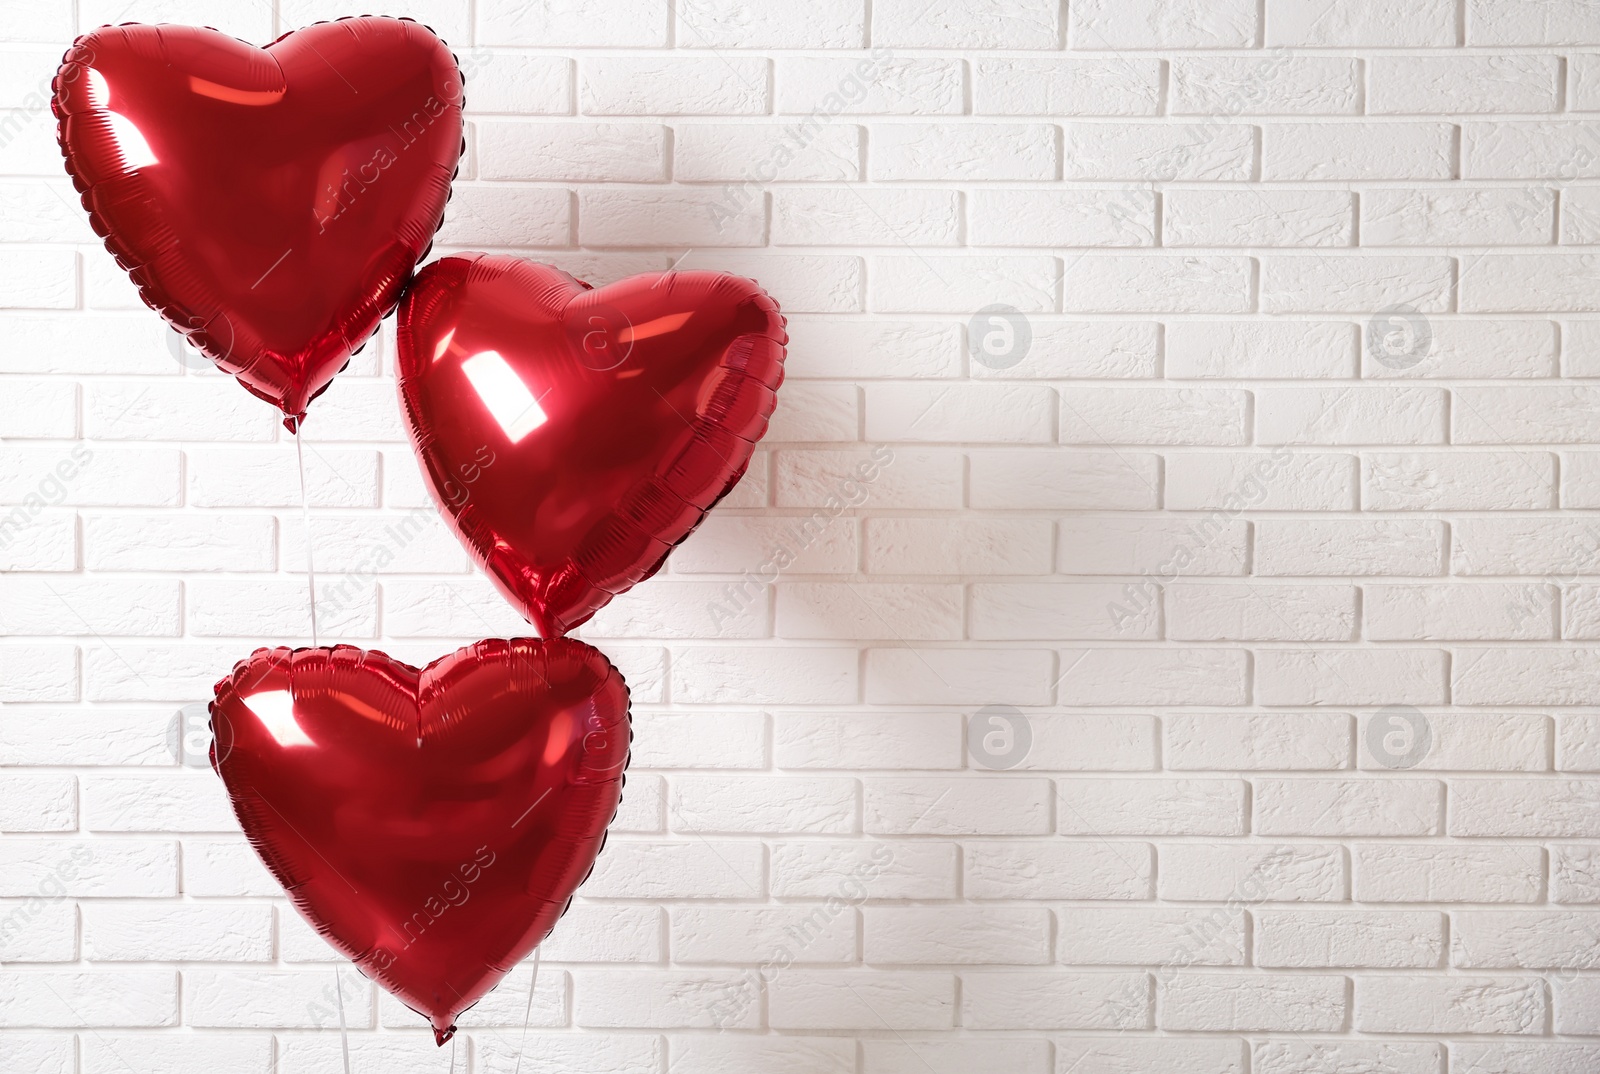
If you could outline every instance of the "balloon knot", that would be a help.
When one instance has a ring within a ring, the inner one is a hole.
[[[452,1039],[458,1029],[453,1023],[448,1029],[441,1030],[436,1027],[434,1029],[434,1034],[437,1046],[441,1047]]]

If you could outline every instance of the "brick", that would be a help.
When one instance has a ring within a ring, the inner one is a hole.
[[[94,903],[84,908],[84,956],[93,961],[124,962],[170,960],[205,962],[262,962],[272,960],[272,909],[267,905],[172,904],[149,902],[131,903]]]
[[[1059,557],[1062,572],[1077,575],[1142,575],[1165,579],[1178,576],[1234,576],[1244,574],[1249,538],[1247,525],[1242,521],[1142,519],[1129,520],[1111,516],[1064,517],[1058,525]]]
[[[863,911],[863,958],[868,965],[967,964],[1037,965],[1052,962],[1050,910],[1040,907],[930,907],[926,908],[870,907]]]
[[[1048,181],[1058,178],[1057,128],[1044,124],[927,124],[900,122],[872,127],[872,148],[869,177],[875,180],[898,181],[905,180]],[[1008,0],[991,0],[997,4]]]
[[[1356,60],[1339,57],[1293,57],[1278,52],[1264,59],[1249,59],[1183,56],[1172,61],[1172,112],[1216,116],[1296,114],[1351,114],[1359,111],[1361,73]]]
[[[918,0],[886,0],[873,6],[873,44],[893,48],[951,48],[1054,49],[1060,44],[1059,7],[1049,0],[980,0],[968,3],[940,0],[929,6]]]
[[[1442,180],[1456,178],[1455,128],[1449,124],[1397,123],[1374,124],[1362,122],[1299,124],[1283,122],[1263,126],[1261,178],[1268,181],[1323,180]],[[1283,0],[1305,4],[1307,0]]]
[[[779,188],[773,192],[772,241],[778,245],[920,246],[957,244],[960,229],[960,206],[958,194],[932,190],[906,191],[824,187]]]
[[[1125,596],[1122,584],[1096,583],[1061,585],[1041,585],[1036,583],[976,584],[971,589],[971,637],[979,640],[1042,640],[1155,639],[1159,634],[1159,617],[1155,603],[1127,606],[1120,603]]]
[[[814,131],[797,124],[779,126],[763,123],[684,122],[673,126],[673,177],[681,182],[765,183],[771,180],[852,182],[861,178],[862,127],[838,122]]]
[[[1367,1033],[1447,1033],[1540,1034],[1544,1029],[1548,1015],[1543,983],[1531,978],[1447,977],[1400,974],[1359,978],[1355,988],[1354,1028]]]
[[[1210,512],[1200,522],[1211,527],[1231,521],[1246,509],[1305,511],[1347,511],[1356,505],[1356,456],[1317,452],[1292,453],[1280,448],[1277,452],[1177,454],[1167,458],[1165,504],[1169,510]]]
[[[796,713],[774,716],[773,749],[774,763],[778,768],[903,769],[953,769],[962,766],[959,746],[962,732],[956,714],[877,714],[867,718],[859,714],[831,715]]]
[[[1347,981],[1340,976],[1279,974],[1242,980],[1238,976],[1212,973],[1183,973],[1163,982],[1160,995],[1161,1028],[1170,1030],[1217,1029],[1295,1033],[1339,1030],[1345,1025],[1347,1014]]]
[[[1244,966],[1246,959],[1246,920],[1243,911],[1227,910],[1090,908],[1076,907],[1062,914],[1059,941],[1061,961],[1073,964],[1096,965],[1120,965],[1132,962],[1160,966],[1165,973],[1172,966]]]
[[[854,1074],[856,1059],[855,1043],[847,1038],[782,1035],[682,1034],[674,1037],[671,1046],[671,1067],[678,1074],[721,1074],[750,1068],[797,1069],[815,1070],[818,1074]],[[653,1038],[618,1037],[623,1041]],[[656,1057],[654,1065],[659,1068],[660,1060]]]
[[[953,519],[895,517],[868,519],[865,530],[865,562],[868,573],[945,575],[966,575],[982,570],[995,575],[1015,574],[1022,575],[1049,573],[1052,556],[1052,527],[1047,519]]]
[[[509,120],[477,120],[479,175],[480,179],[577,181],[606,179],[616,182],[651,182],[666,179],[666,128],[660,124],[619,122],[583,123],[531,123]]]
[[[1443,1046],[1436,1043],[1373,1041],[1335,1039],[1310,1041],[1256,1041],[1251,1046],[1251,1070],[1258,1074],[1336,1074],[1353,1069],[1383,1070],[1395,1074],[1435,1074],[1444,1059]],[[1453,1047],[1451,1055],[1462,1054]]]
[[[178,1017],[177,975],[173,970],[149,969],[80,972],[60,971],[10,975],[0,995],[0,1026],[32,1028],[153,1027],[176,1025]]]
[[[872,309],[884,312],[943,312],[970,315],[990,304],[1010,305],[1024,312],[1053,312],[1056,308],[1056,288],[1061,279],[1055,258],[1043,256],[998,256],[884,255],[871,258],[868,271],[876,280],[869,297]]]
[[[1535,828],[1545,834],[1573,838],[1590,837],[1595,830],[1594,801],[1599,790],[1592,781],[1574,780],[1541,781],[1510,779],[1464,779],[1451,782],[1449,834],[1460,836],[1523,836]]]
[[[1468,771],[1475,770],[1541,772],[1549,770],[1550,739],[1549,718],[1536,714],[1442,713],[1424,716],[1428,739],[1426,751],[1413,760],[1408,747],[1401,757],[1408,769],[1420,771]],[[1383,734],[1400,728],[1384,710],[1363,717],[1358,737],[1361,753],[1359,767],[1369,770],[1393,770],[1396,758],[1383,745]],[[1378,729],[1369,729],[1373,721],[1378,721]]]
[[[650,899],[691,898],[752,898],[763,894],[762,846],[749,842],[713,842],[705,841],[661,842],[609,839],[606,854],[600,856],[583,889],[585,897]]]
[[[1121,56],[1113,58],[1034,59],[1023,57],[979,57],[974,64],[974,111],[981,115],[1107,115],[1130,116],[1153,115],[1157,112],[1161,75],[1159,62],[1152,58]]]
[[[824,116],[893,114],[904,115],[961,114],[966,80],[961,61],[937,57],[911,57],[875,54],[859,59],[853,57],[785,56],[776,63],[776,112],[780,115]]]
[[[1266,705],[1416,705],[1439,704],[1446,702],[1446,653],[1431,649],[1318,649],[1276,650],[1258,651],[1256,666],[1256,701]]]
[[[1362,457],[1364,506],[1374,511],[1443,510],[1495,511],[1553,507],[1556,496],[1554,456],[1540,452],[1482,452],[1371,454]]]
[[[1472,0],[1468,5],[1468,27],[1467,44],[1472,45],[1526,45],[1575,43],[1592,28],[1589,17],[1592,13],[1582,4],[1571,0],[1562,0],[1540,5],[1530,12],[1525,5],[1505,0]]]
[[[858,0],[828,0],[803,12],[791,5],[767,0],[753,4],[735,3],[730,0],[691,0],[677,9],[677,41],[680,47],[717,49],[766,48],[858,48],[864,44],[864,10]]]
[[[1213,713],[1172,715],[1163,720],[1164,734],[1163,756],[1166,768],[1181,770],[1292,770],[1345,769],[1350,763],[1351,722],[1348,716],[1331,713],[1286,713],[1252,714]]]
[[[972,451],[970,458],[971,506],[982,508],[1024,508],[1034,510],[1068,507],[1107,510],[1147,510],[1157,506],[1157,455],[1133,452],[1119,453],[999,450]]]
[[[856,911],[830,905],[822,907],[801,906],[770,908],[687,906],[679,908],[671,915],[670,944],[675,961],[697,963],[759,962],[785,951],[791,952],[795,962],[810,963],[850,962],[855,958],[859,933]]]
[[[1267,0],[1267,46],[1347,47],[1352,46],[1387,47],[1454,46],[1457,33],[1456,5],[1445,0],[1421,0],[1415,3],[1394,2],[1364,3],[1357,0]]]
[[[1330,520],[1285,520],[1264,519],[1254,523],[1254,573],[1269,576],[1328,576],[1365,575],[1428,576],[1442,573],[1446,557],[1444,524],[1433,520],[1415,519],[1371,521],[1352,519]]]
[[[1254,5],[1235,0],[1209,5],[1187,0],[1172,5],[1149,0],[1120,4],[1105,0],[1091,0],[1070,10],[1069,42],[1073,48],[1092,50],[1156,48],[1204,48],[1251,47],[1257,36],[1257,10]]]
[[[1311,780],[1303,779],[1258,779],[1254,785],[1254,830],[1263,835],[1354,835],[1361,836],[1442,834],[1443,788],[1437,781],[1422,779]]]
[[[1338,902],[1348,898],[1346,854],[1342,847],[1330,845],[1241,844],[1215,843],[1166,844],[1158,849],[1161,867],[1157,890],[1158,898],[1171,901],[1283,902],[1287,901]]]
[[[870,442],[918,442],[1054,443],[1057,394],[1049,388],[1028,384],[989,383],[977,384],[869,386],[866,391],[865,436]]]
[[[1240,780],[1210,779],[1063,779],[1056,781],[1060,802],[1057,830],[1070,835],[1243,835],[1246,829],[1246,785]]]
[[[667,42],[669,8],[656,0],[628,0],[609,11],[606,19],[596,19],[591,12],[562,5],[532,8],[506,0],[488,0],[477,12],[478,43],[487,45],[570,46],[624,46],[659,47]]]
[[[1326,585],[1308,586],[1249,584],[1179,584],[1167,588],[1165,606],[1168,636],[1174,640],[1195,641],[1281,640],[1305,642],[1353,640],[1356,626],[1355,590],[1347,587]]]
[[[941,778],[877,778],[864,781],[864,831],[881,835],[906,834],[1013,835],[1042,834],[1049,830],[1052,786],[1049,780],[1035,778],[955,777]]]
[[[747,704],[780,701],[788,703],[837,704],[854,703],[858,690],[857,652],[853,649],[825,648],[772,649],[756,647],[696,646],[676,652],[671,672],[673,696],[685,702],[713,702],[735,697]]]
[[[1255,963],[1259,966],[1281,968],[1430,968],[1440,966],[1444,948],[1444,915],[1434,912],[1378,912],[1253,910]]]
[[[991,704],[1036,705],[1048,703],[1051,694],[1053,661],[1051,652],[1041,649],[953,649],[900,647],[868,649],[865,664],[865,697],[869,704]]]
[[[857,821],[857,785],[854,779],[794,778],[776,781],[756,777],[679,775],[672,779],[668,810],[672,830],[679,832],[751,832],[833,834],[854,832]]]
[[[1225,705],[1243,703],[1247,693],[1246,655],[1234,650],[1187,647],[1179,650],[1091,649],[1062,651],[1059,693],[1065,702],[1073,705],[1124,704],[1180,704]]]
[[[1032,972],[973,972],[962,975],[962,1024],[969,1028],[988,1030],[997,1029],[1145,1029],[1151,1025],[1151,983],[1145,973]]]
[[[1239,247],[1340,247],[1353,245],[1355,218],[1353,198],[1348,193],[1336,191],[1252,190],[1247,191],[1175,189],[1164,199],[1163,242],[1170,246]],[[1297,326],[1252,325],[1256,330],[1267,331],[1277,328],[1292,330]],[[1206,331],[1207,325],[1188,325],[1188,329]]]
[[[860,889],[865,887],[867,899],[945,900],[956,897],[957,844],[926,841],[836,842],[810,839],[804,841],[772,843],[770,854],[771,885],[774,898],[862,900]]]
[[[1156,239],[1155,196],[1145,191],[1080,189],[1075,187],[1061,190],[1044,189],[978,190],[968,195],[971,241],[978,246],[1152,246]]]
[[[1403,57],[1376,56],[1369,61],[1369,111],[1375,114],[1482,113],[1528,113],[1557,111],[1560,86],[1560,71],[1554,56],[1518,55]]]
[[[1069,122],[1063,126],[1064,178],[1074,180],[1169,181],[1244,181],[1252,178],[1257,135],[1255,126],[1239,123],[1176,123],[1172,124],[1138,123],[1096,124]]]
[[[1153,848],[1144,843],[1096,838],[1082,841],[970,841],[965,844],[963,891],[968,899],[1000,899],[1145,900],[1151,896],[1154,858]]]
[[[1554,376],[1557,372],[1555,324],[1541,320],[1503,321],[1477,319],[1463,320],[1429,317],[1425,320],[1429,343],[1419,362],[1407,365],[1410,356],[1403,351],[1387,365],[1379,359],[1387,356],[1381,344],[1375,348],[1364,338],[1362,348],[1363,378],[1533,378]]]
[[[790,1030],[819,1029],[876,1029],[888,1026],[900,1030],[932,1030],[952,1027],[955,1009],[955,977],[947,973],[895,971],[887,974],[838,970],[800,970],[785,973],[768,985],[768,1020],[773,1028]]]

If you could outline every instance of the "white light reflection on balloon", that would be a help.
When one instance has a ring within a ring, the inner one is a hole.
[[[288,691],[261,691],[243,699],[247,707],[255,714],[277,743],[282,746],[307,746],[316,745],[295,720],[293,695]]]
[[[93,68],[87,68],[89,101],[93,107],[104,110],[107,125],[118,150],[119,162],[118,169],[123,175],[159,163],[143,134],[129,118],[108,108],[110,95],[109,86],[102,73]]]
[[[516,444],[546,422],[547,416],[532,393],[498,351],[489,350],[476,354],[461,363],[461,367],[481,400],[512,443]]]

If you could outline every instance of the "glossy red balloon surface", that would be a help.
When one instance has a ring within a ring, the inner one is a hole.
[[[53,104],[61,149],[94,227],[150,305],[247,389],[298,418],[393,307],[440,224],[462,145],[462,80],[448,47],[418,22],[361,16],[290,32],[263,50],[211,29],[168,25],[107,26],[78,38],[57,72]]]
[[[628,691],[619,672],[596,650],[575,640],[483,640],[419,670],[379,653],[349,647],[258,650],[217,685],[212,711],[212,763],[223,779],[247,837],[300,911],[330,943],[395,996],[430,1019],[441,1044],[450,1037],[458,1014],[475,1003],[546,936],[591,868],[620,798],[630,739]]]
[[[400,305],[398,342],[400,390],[411,436],[433,495],[464,543],[543,637],[559,636],[652,572],[742,476],[774,409],[787,339],[778,306],[752,281],[722,273],[696,271],[636,276],[595,291],[558,269],[507,256],[474,254],[442,259],[424,268]]]

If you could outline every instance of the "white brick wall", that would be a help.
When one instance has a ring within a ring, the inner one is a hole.
[[[468,73],[468,151],[438,250],[509,249],[602,282],[676,263],[757,275],[791,317],[790,384],[745,483],[661,573],[579,632],[613,656],[633,686],[637,737],[623,810],[593,875],[547,945],[531,1008],[525,967],[465,1018],[455,1069],[630,1074],[1585,1074],[1600,1067],[1600,523],[1600,69],[1600,4],[1585,0],[398,0],[452,43]],[[177,348],[87,228],[59,162],[42,90],[72,35],[110,20],[203,22],[253,40],[357,9],[321,0],[0,0],[0,963],[0,1074],[341,1071],[335,961],[253,858],[180,713],[253,646],[309,641],[295,450],[266,407]],[[429,509],[394,403],[392,324],[312,408],[306,444],[323,635],[425,662],[469,640],[522,628]],[[347,968],[341,975],[353,1070],[442,1074],[451,1067],[415,1017]]]

